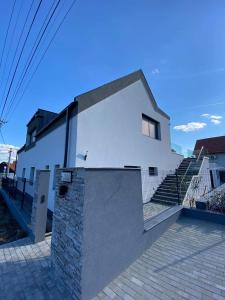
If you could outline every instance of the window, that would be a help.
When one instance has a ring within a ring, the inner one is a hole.
[[[159,139],[159,122],[156,121],[143,114],[142,115],[142,134],[146,136],[148,136],[155,139]]]
[[[33,143],[35,142],[36,138],[36,130],[33,130],[30,135],[30,142]]]
[[[36,138],[36,129],[32,131],[28,134],[27,143],[27,145],[29,145],[35,142]]]
[[[139,169],[142,167],[138,166],[130,166],[126,165],[125,167],[124,165],[124,168],[128,168]]]
[[[26,178],[25,177],[26,168],[23,168],[22,173],[22,178]]]
[[[157,167],[149,167],[149,176],[157,176],[158,175],[158,171]]]
[[[57,171],[60,167],[60,166],[58,163],[56,166],[55,164],[54,172],[53,177],[54,175],[53,182],[53,190],[55,190],[56,184],[56,179]]]
[[[49,170],[49,165],[46,165],[45,168],[47,170]]]
[[[34,181],[35,169],[35,167],[31,167],[30,170],[30,184],[32,185]]]

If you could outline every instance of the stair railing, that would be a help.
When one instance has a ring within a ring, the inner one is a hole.
[[[185,173],[181,179],[180,185],[179,188],[179,197],[180,199],[182,185],[186,176],[187,176],[187,174],[192,164],[192,161],[190,161],[188,166],[185,172]]]
[[[196,161],[198,162],[204,149],[204,146],[202,146],[200,152],[199,153]]]

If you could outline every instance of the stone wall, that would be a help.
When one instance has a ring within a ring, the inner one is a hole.
[[[60,276],[71,293],[71,298],[87,300],[92,298],[112,280],[117,276],[135,260],[141,255],[144,249],[144,241],[143,234],[144,226],[143,221],[142,190],[140,170],[130,169],[83,169],[65,169],[72,172],[72,183],[62,183],[60,173],[64,170],[59,170],[57,177],[56,199],[53,220],[52,247],[52,259],[55,272]],[[65,186],[68,190],[64,197],[59,195],[61,185]]]
[[[59,185],[61,185],[60,177],[61,175],[61,169],[57,173],[56,198],[54,215],[53,216],[52,252],[53,263],[55,270],[63,279],[64,283],[71,292],[74,299],[81,299],[81,293],[82,253],[83,225],[84,219],[83,220],[84,208],[84,170],[80,169],[81,170],[75,169],[70,170],[66,170],[72,172],[72,183],[63,184],[68,187],[68,193],[64,196],[59,196]]]

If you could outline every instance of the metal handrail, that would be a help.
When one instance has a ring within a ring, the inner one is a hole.
[[[204,148],[204,146],[202,146],[196,161],[198,162],[201,156],[202,152]]]
[[[186,177],[187,173],[189,170],[192,163],[192,161],[190,161],[190,162],[185,172],[185,173],[182,178],[180,183],[179,194],[181,193],[181,189],[182,185],[183,182],[185,177]]]

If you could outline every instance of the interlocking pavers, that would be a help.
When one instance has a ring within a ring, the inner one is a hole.
[[[97,300],[117,300],[121,299],[134,300],[140,300],[199,299],[225,299],[225,226],[197,220],[183,218],[171,226],[164,235],[155,242],[143,255],[99,293],[94,299]],[[32,244],[29,237],[0,247],[0,299],[8,300],[15,299],[23,300],[48,299],[56,299],[70,300],[69,294],[65,290],[59,279],[54,277],[51,267],[50,260],[50,247],[51,239],[49,236],[45,241],[37,244]]]

